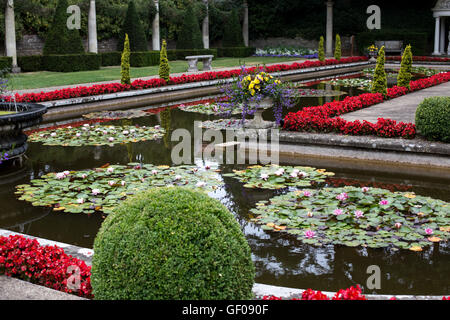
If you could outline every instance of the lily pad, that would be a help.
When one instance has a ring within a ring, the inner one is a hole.
[[[209,103],[204,103],[206,104],[190,105],[186,106],[181,104],[178,108],[181,110],[188,112],[192,112],[210,115],[217,115],[228,114],[231,112],[231,114],[240,114],[242,111],[238,108],[232,110],[232,112],[231,109],[224,108],[218,105],[219,104]]]

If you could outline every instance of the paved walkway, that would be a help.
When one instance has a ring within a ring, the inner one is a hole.
[[[426,97],[437,96],[450,96],[450,82],[442,84],[408,94],[370,107],[343,115],[342,118],[349,121],[361,120],[366,120],[370,122],[376,122],[379,117],[392,119],[397,121],[401,121],[409,123],[415,123],[415,113],[418,106]]]

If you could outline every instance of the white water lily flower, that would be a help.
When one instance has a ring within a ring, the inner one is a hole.
[[[114,137],[110,137],[107,139],[111,142],[113,142],[115,140]]]
[[[81,135],[81,133],[76,133],[76,137],[80,137]]]
[[[84,179],[88,176],[86,174],[82,174],[81,178],[82,177]]]
[[[83,198],[78,198],[77,201],[78,204],[83,204],[85,201],[85,199]]]
[[[158,125],[157,124],[154,128],[158,130],[160,129],[160,126]]]
[[[108,183],[111,187],[112,186],[116,183],[113,181],[108,181]]]
[[[67,176],[62,172],[58,173],[56,175],[57,180],[58,179],[63,179]]]
[[[65,171],[62,173],[66,176],[70,175],[70,171]]]
[[[264,173],[263,172],[260,176],[261,179],[266,180],[269,178],[269,175]]]
[[[92,194],[94,195],[98,195],[100,192],[100,190],[98,189],[92,189]]]
[[[107,170],[108,173],[112,173],[114,170],[114,168],[112,167],[108,167]]]
[[[178,175],[176,175],[175,178],[175,180],[181,180],[182,178],[182,176]]]
[[[105,136],[108,132],[106,131],[102,131],[102,132]]]
[[[55,137],[57,134],[54,132],[53,131],[50,135],[51,137]]]
[[[154,175],[158,174],[158,171],[157,170],[153,170],[150,172]]]
[[[285,170],[282,168],[278,169],[275,173],[275,175],[279,176],[283,175]]]
[[[129,131],[125,130],[122,132],[124,135],[128,135],[129,133]]]
[[[122,186],[125,186],[126,182],[122,180],[121,183]]]
[[[200,181],[196,184],[197,185],[195,186],[200,188],[205,186],[207,184],[205,182],[201,181]]]

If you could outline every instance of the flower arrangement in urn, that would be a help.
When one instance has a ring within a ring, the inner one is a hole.
[[[254,115],[254,119],[246,124],[245,127],[250,128],[265,128],[272,127],[274,123],[262,120],[262,112],[266,109],[274,107],[274,115],[277,125],[281,124],[283,108],[290,108],[292,105],[291,95],[292,91],[288,86],[268,73],[262,68],[256,68],[252,73],[243,66],[241,72],[235,80],[229,84],[222,85],[222,91],[229,99],[218,103],[222,110],[234,110],[238,107],[242,113],[242,122],[246,119],[247,115]]]

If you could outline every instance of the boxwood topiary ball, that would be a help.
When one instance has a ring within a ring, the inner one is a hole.
[[[415,118],[415,123],[420,134],[428,139],[446,142],[450,142],[450,97],[430,97],[424,99],[422,103],[417,107]]]
[[[228,209],[218,201],[201,192],[181,187],[155,188],[127,200],[105,219],[95,240],[91,280],[95,299],[168,299],[180,300],[189,299],[251,299],[255,272],[250,249],[238,223]]]

